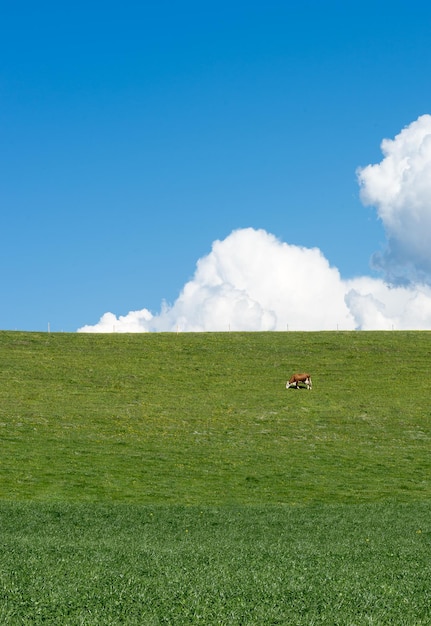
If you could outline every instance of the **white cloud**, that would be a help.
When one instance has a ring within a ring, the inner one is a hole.
[[[355,320],[355,327],[364,330],[385,330],[396,329],[400,330],[431,329],[431,287],[423,284],[414,286],[391,286],[383,281],[369,278],[359,278],[346,282],[346,303]]]
[[[425,282],[431,284],[431,247],[430,243],[431,227],[431,115],[423,115],[401,131],[393,140],[387,139],[383,140],[381,147],[384,157],[381,162],[358,170],[358,177],[361,188],[361,196],[364,203],[376,207],[378,215],[382,221],[387,237],[387,246],[383,253],[374,255],[374,265],[384,271],[387,280],[392,283]]]
[[[145,332],[149,330],[148,325],[153,317],[151,313],[146,309],[138,311],[131,311],[126,315],[117,317],[112,313],[108,312],[103,315],[97,324],[93,326],[89,325],[83,327],[78,330],[78,332],[98,332],[102,333],[121,332]]]
[[[265,231],[249,228],[236,230],[222,241],[215,241],[209,254],[198,261],[193,279],[186,284],[172,306],[163,303],[160,313],[154,315],[146,309],[117,317],[111,313],[105,313],[97,324],[83,327],[79,332],[113,332],[265,330],[350,330],[431,329],[431,246],[428,239],[431,234],[431,115],[420,117],[392,140],[382,141],[383,162],[357,170],[363,203],[374,205],[387,233],[387,249],[374,257],[375,262],[385,273],[385,281],[368,277],[343,280],[336,268],[332,267],[319,249],[310,249],[284,243]]]
[[[265,231],[248,228],[235,231],[224,240],[214,242],[211,252],[198,261],[194,278],[185,285],[174,306],[163,305],[159,315],[153,315],[146,309],[117,317],[111,313],[104,314],[98,323],[80,328],[80,332],[109,332],[277,330],[386,329],[431,328],[431,288],[423,285],[414,289],[407,287],[390,287],[381,280],[364,277],[346,281],[342,280],[337,269],[333,268],[318,249],[309,249],[283,243]]]
[[[198,261],[194,278],[185,285],[176,302],[170,307],[165,304],[159,314],[154,316],[145,309],[117,318],[111,313],[106,313],[96,325],[81,327],[80,332],[114,332],[174,331],[274,330],[299,329],[311,330],[335,328],[339,324],[344,327],[353,327],[353,320],[344,301],[344,292],[338,271],[332,268],[319,250],[298,247],[281,242],[265,231],[248,228],[235,231],[222,241],[215,241],[209,254]]]
[[[265,231],[248,228],[235,231],[224,240],[215,242],[209,255],[199,260],[193,280],[187,283],[171,310],[165,312],[163,322],[164,330],[173,330],[177,325],[183,330],[280,330],[288,328],[330,328],[340,322],[348,322],[348,313],[340,286],[338,270],[332,269],[319,250],[302,248],[281,242]],[[315,313],[315,298],[319,299],[320,316],[317,321]],[[332,298],[327,297],[328,292],[332,294]]]

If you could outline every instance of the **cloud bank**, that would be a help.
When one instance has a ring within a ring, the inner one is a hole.
[[[381,144],[383,159],[380,163],[361,168],[357,173],[363,202],[375,207],[384,226],[387,239],[387,248],[373,257],[374,266],[382,271],[383,279],[367,277],[343,280],[338,270],[331,266],[320,250],[300,247],[283,242],[264,230],[249,228],[236,230],[222,241],[215,241],[209,254],[198,260],[194,276],[184,287],[173,305],[162,304],[160,313],[155,315],[145,308],[119,317],[106,312],[97,324],[84,326],[78,332],[234,331],[327,330],[352,330],[431,329],[431,245],[427,240],[431,234],[431,115],[422,115],[392,140],[386,139]]]

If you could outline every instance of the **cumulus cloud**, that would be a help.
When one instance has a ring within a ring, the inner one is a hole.
[[[392,286],[382,280],[363,277],[345,282],[346,290],[345,301],[355,321],[354,328],[365,330],[388,330],[392,329],[409,330],[431,329],[431,287],[424,284],[412,286]]]
[[[111,313],[104,314],[98,323],[80,328],[81,332],[221,331],[298,330],[404,329],[431,328],[431,288],[425,285],[413,289],[405,286],[391,287],[381,280],[364,277],[345,281],[317,248],[309,249],[284,243],[265,231],[248,228],[235,231],[222,241],[215,241],[210,253],[198,261],[193,279],[187,283],[173,305],[163,304],[160,314],[154,315],[145,309],[117,317]]]
[[[363,203],[374,206],[384,226],[387,237],[387,247],[382,253],[374,255],[374,264],[383,271],[383,279],[367,277],[343,280],[338,270],[331,265],[319,249],[300,247],[283,242],[264,230],[249,228],[236,230],[223,240],[214,242],[208,255],[198,260],[194,276],[184,287],[173,305],[163,304],[159,313],[155,315],[145,308],[117,317],[112,313],[105,313],[97,324],[80,327],[79,332],[231,331],[329,330],[352,330],[431,329],[431,247],[428,240],[431,233],[431,115],[423,115],[403,130],[393,140],[385,139],[382,143],[383,158],[381,162],[357,170]]]
[[[209,255],[199,260],[194,277],[184,288],[178,299],[170,310],[165,311],[163,318],[164,330],[172,330],[178,323],[181,329],[193,331],[208,330],[280,330],[288,327],[327,328],[334,324],[334,318],[345,321],[349,314],[339,287],[339,275],[337,270],[332,268],[318,249],[307,249],[282,243],[266,231],[249,228],[235,231],[224,240],[215,242]],[[320,316],[316,321],[315,298],[319,298]],[[337,295],[332,301],[325,296],[329,293]]]
[[[344,301],[344,292],[338,271],[330,266],[318,248],[308,249],[283,243],[265,231],[246,228],[235,231],[222,241],[215,241],[209,254],[198,261],[193,279],[186,284],[173,306],[164,305],[159,315],[152,316],[146,309],[117,318],[111,313],[105,314],[96,326],[87,326],[79,330],[90,332],[112,332],[115,327],[116,332],[165,331],[281,330],[292,329],[328,329],[340,324],[351,327],[353,320]],[[316,302],[320,314],[316,317]]]
[[[373,265],[384,272],[386,280],[394,284],[404,284],[419,282],[431,283],[431,248],[430,244],[431,224],[431,115],[423,115],[405,128],[393,139],[384,139],[381,146],[384,157],[380,163],[372,164],[358,170],[358,178],[361,189],[361,197],[364,203],[375,207],[384,227],[387,238],[387,246],[383,252],[374,254]]]
[[[86,332],[145,332],[149,330],[148,324],[150,323],[153,317],[150,311],[144,309],[137,311],[131,311],[126,315],[117,317],[111,312],[105,313],[100,320],[95,326],[86,326],[77,331]]]

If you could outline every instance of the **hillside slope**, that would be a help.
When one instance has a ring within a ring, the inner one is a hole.
[[[0,498],[8,500],[118,501],[142,503],[219,504],[246,504],[328,502],[357,502],[393,499],[404,501],[431,498],[431,383],[427,374],[431,337],[427,332],[233,333],[100,335],[0,332]],[[313,391],[284,389],[290,373],[307,369],[313,377]]]

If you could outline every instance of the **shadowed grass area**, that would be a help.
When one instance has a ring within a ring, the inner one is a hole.
[[[391,504],[241,507],[204,507],[26,503],[11,505],[3,503],[0,508],[3,548],[0,559],[0,624],[137,624],[220,624],[230,626],[245,624],[340,624],[429,624],[429,582],[431,574],[431,506],[423,504]]]

